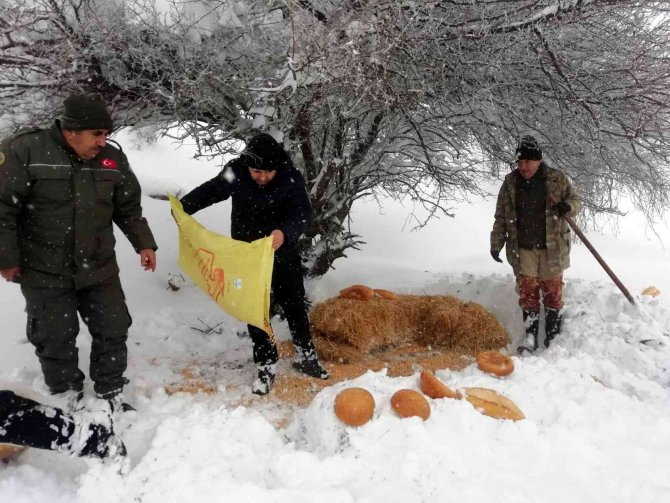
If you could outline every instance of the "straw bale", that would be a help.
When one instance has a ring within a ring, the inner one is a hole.
[[[381,299],[395,300],[398,298],[397,294],[391,291],[383,289],[374,289],[373,291],[376,297],[383,298]]]
[[[365,302],[347,299],[335,298],[315,305],[309,315],[321,359],[344,363],[355,362],[363,355],[368,355],[413,343],[425,348],[459,348],[473,354],[479,351],[501,347],[507,343],[508,335],[498,320],[480,305],[472,302],[464,302],[452,296],[423,296],[399,295],[396,300],[374,298]]]
[[[402,334],[410,332],[414,329],[411,317],[407,313],[413,309],[400,299],[394,301],[374,298],[365,302],[349,299],[335,298],[314,306],[311,312],[312,323],[315,330],[333,341],[348,344],[359,350],[366,352],[396,343],[406,339]]]
[[[330,299],[313,307],[310,313],[313,339],[320,359],[330,374],[330,379],[323,381],[309,377],[291,368],[289,361],[295,354],[292,341],[278,341],[280,365],[271,396],[280,401],[306,406],[320,390],[341,381],[354,379],[370,370],[377,371],[385,370],[390,377],[414,375],[424,370],[433,371],[447,369],[460,370],[474,362],[476,354],[487,349],[496,349],[507,344],[507,334],[495,317],[478,304],[462,301],[452,296],[425,296],[397,295],[396,299],[378,296],[366,301],[347,299]],[[217,362],[198,361],[178,368],[176,381],[166,388],[167,393],[216,393],[224,389],[223,385],[218,385]],[[257,397],[250,397],[248,403],[252,405]],[[237,390],[225,388],[227,392]]]

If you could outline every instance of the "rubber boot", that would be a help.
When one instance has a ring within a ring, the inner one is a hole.
[[[538,344],[539,314],[539,310],[523,310],[523,318],[526,334],[523,342],[517,349],[518,355],[531,354],[538,348]]]
[[[562,309],[545,308],[545,334],[546,334],[544,342],[545,347],[549,347],[553,339],[560,334],[562,325],[563,316]]]

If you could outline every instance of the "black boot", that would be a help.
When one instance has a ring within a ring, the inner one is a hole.
[[[545,308],[545,335],[546,333],[544,344],[547,348],[550,346],[551,342],[561,331],[563,314],[561,309]]]
[[[73,449],[73,453],[79,456],[83,456],[96,457],[101,459],[110,458],[118,458],[127,456],[127,450],[120,438],[116,436],[111,425],[107,425],[91,423],[89,424],[77,425],[72,441]]]
[[[538,340],[537,340],[539,325],[539,311],[535,310],[523,310],[523,318],[526,334],[523,342],[517,349],[518,355],[531,354],[538,348]]]
[[[278,351],[274,339],[262,330],[252,325],[248,325],[249,334],[253,343],[253,359],[257,369],[257,376],[252,385],[252,393],[259,395],[267,395],[274,384],[276,372],[276,366],[278,359]]]
[[[252,393],[259,395],[267,395],[274,384],[276,372],[276,363],[268,363],[266,364],[258,364],[257,367],[258,376],[252,385]]]
[[[124,401],[121,395],[118,394],[108,399],[108,402],[110,406],[111,413],[114,414],[123,413],[132,411],[136,411],[136,408],[130,404]]]
[[[325,380],[329,378],[329,374],[327,370],[321,366],[319,361],[313,344],[310,339],[309,343],[306,343],[302,346],[295,344],[294,345],[296,352],[296,357],[292,365],[295,369],[311,377]]]

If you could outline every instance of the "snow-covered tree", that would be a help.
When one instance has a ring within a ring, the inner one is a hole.
[[[374,0],[268,0],[164,1],[158,5],[151,0],[0,0],[0,96],[7,126],[13,121],[36,123],[53,114],[65,93],[75,90],[98,91],[110,102],[123,125],[155,124],[164,127],[178,122],[207,155],[225,155],[253,129],[267,130],[282,138],[307,179],[315,217],[306,239],[311,273],[322,274],[360,239],[347,229],[351,206],[361,196],[385,193],[422,204],[430,215],[449,214],[449,202],[481,191],[482,180],[509,168],[516,139],[523,134],[536,135],[550,164],[568,171],[591,211],[619,213],[618,202],[625,193],[652,219],[670,206],[668,122],[670,72],[668,2],[617,0],[456,0],[444,1]]]

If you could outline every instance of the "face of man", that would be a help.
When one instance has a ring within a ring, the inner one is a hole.
[[[522,159],[517,161],[517,165],[520,173],[523,178],[527,180],[533,177],[539,169],[541,162],[540,160],[534,160]]]
[[[248,168],[251,177],[258,185],[263,186],[269,183],[275,177],[277,172],[276,170],[268,171],[261,170],[250,168]]]
[[[74,131],[64,130],[63,134],[67,142],[81,160],[89,160],[95,158],[106,144],[109,131],[105,129],[97,129],[95,130],[84,130]]]

